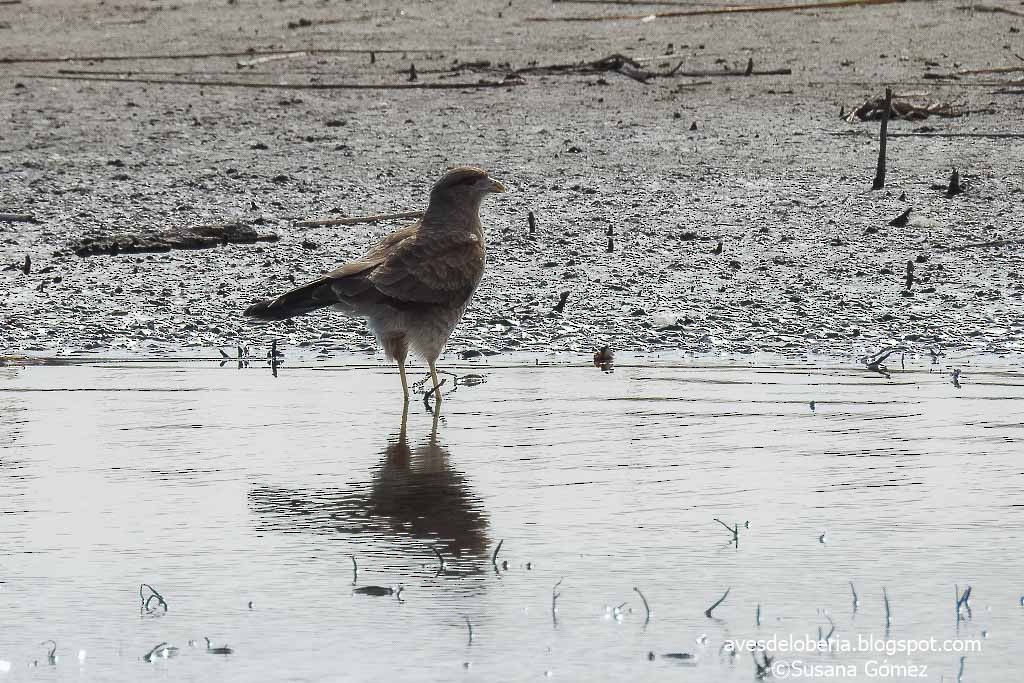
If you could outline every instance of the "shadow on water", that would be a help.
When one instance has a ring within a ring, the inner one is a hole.
[[[439,442],[437,434],[439,413],[435,408],[431,432],[421,443],[411,446],[407,437],[407,410],[403,414],[399,431],[389,437],[368,484],[325,488],[288,488],[261,486],[249,492],[250,506],[260,518],[259,527],[278,531],[399,539],[414,539],[441,552],[446,562],[446,575],[461,576],[480,573],[487,568],[488,520],[480,500],[471,490],[464,474],[450,465],[450,452]]]

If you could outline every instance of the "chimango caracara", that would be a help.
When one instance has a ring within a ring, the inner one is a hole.
[[[505,187],[478,168],[463,167],[450,170],[433,186],[426,211],[418,222],[391,233],[359,259],[347,263],[319,278],[276,297],[250,306],[244,315],[265,320],[282,320],[328,306],[365,319],[389,358],[398,362],[405,400],[410,396],[404,365],[410,348],[428,362],[438,400],[440,393],[435,364],[453,330],[461,318],[483,274],[486,254],[479,209],[487,194],[505,191]]]

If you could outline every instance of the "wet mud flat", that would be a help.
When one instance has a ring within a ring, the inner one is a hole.
[[[245,305],[359,254],[398,223],[305,227],[300,221],[421,209],[430,184],[449,164],[480,163],[513,190],[484,209],[490,251],[487,275],[451,348],[502,352],[544,350],[588,351],[603,344],[636,351],[805,351],[857,355],[893,344],[917,351],[959,349],[1002,353],[1022,351],[1021,215],[1024,113],[1018,85],[1024,19],[1013,5],[996,12],[949,2],[914,2],[782,12],[569,22],[564,18],[679,11],[672,7],[533,2],[454,3],[401,6],[377,2],[189,2],[131,5],[26,0],[0,6],[0,212],[0,344],[4,352],[149,351],[243,345],[264,348],[272,337],[328,354],[373,348],[362,323],[324,314],[265,329],[240,320]],[[929,116],[889,121],[887,187],[871,192],[879,123],[850,116],[889,87]],[[178,246],[218,247],[134,254],[164,247],[152,239],[234,226],[246,239],[183,239]],[[941,190],[955,166],[967,190],[951,198]]]
[[[300,362],[277,369],[210,362],[113,362],[0,368],[0,474],[3,497],[0,658],[6,679],[34,680],[40,675],[133,681],[159,674],[178,680],[337,680],[654,680],[751,681],[767,653],[729,655],[724,643],[774,638],[884,643],[931,639],[978,649],[886,654],[883,649],[795,655],[772,650],[774,661],[855,668],[854,680],[872,680],[879,664],[928,666],[928,680],[1016,681],[1024,612],[1019,571],[1021,488],[1019,458],[1024,375],[999,360],[968,353],[932,363],[913,359],[885,375],[824,360],[796,362],[768,354],[746,359],[624,361],[612,372],[557,364],[474,362],[447,369],[479,379],[447,396],[437,417],[415,402],[404,420],[394,368],[365,366],[358,357],[330,363]]]

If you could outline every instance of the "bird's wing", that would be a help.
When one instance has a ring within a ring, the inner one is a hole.
[[[364,273],[377,267],[386,262],[399,247],[410,238],[414,239],[420,226],[418,222],[394,231],[385,237],[365,254],[359,258],[348,262],[323,276],[334,280],[340,280]]]
[[[461,304],[469,299],[479,282],[484,268],[485,252],[482,238],[465,234],[456,236],[434,235],[419,235],[396,246],[383,262],[367,275],[367,280],[380,294],[395,300],[412,304]]]
[[[306,283],[274,298],[257,303],[246,309],[245,315],[266,320],[282,320],[327,306],[347,302],[357,302],[368,295],[371,299],[379,295],[368,281],[367,276],[388,259],[398,246],[416,235],[420,223],[415,223],[391,233],[360,258],[349,262],[311,282]]]

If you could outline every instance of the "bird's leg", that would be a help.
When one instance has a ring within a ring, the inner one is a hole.
[[[398,359],[398,363],[403,391],[405,404],[408,405],[410,394],[406,374],[405,365],[405,357]]]
[[[440,389],[440,383],[437,374],[434,361],[429,361],[429,365],[431,376],[433,381],[435,398],[437,402],[440,402],[442,395]]]

